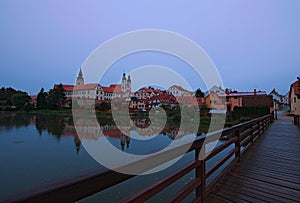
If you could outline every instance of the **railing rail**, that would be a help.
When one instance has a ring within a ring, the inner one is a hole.
[[[224,129],[221,136],[231,135],[235,135],[233,137],[216,148],[206,156],[204,160],[199,160],[199,156],[200,148],[191,148],[191,150],[195,150],[195,161],[200,164],[193,165],[195,170],[195,179],[190,182],[183,187],[178,193],[169,200],[169,202],[180,202],[188,196],[192,192],[195,190],[195,202],[205,202],[207,194],[212,188],[218,180],[226,174],[232,167],[235,163],[240,161],[242,155],[263,133],[271,123],[272,119],[271,115],[267,115],[232,127]],[[152,197],[155,194],[147,195],[150,191],[157,187],[157,183],[155,183],[121,200],[120,202],[143,202]],[[221,160],[217,161],[211,168],[207,169],[206,165],[207,161],[211,159],[229,147],[230,145],[234,145],[234,148],[232,149],[223,156]],[[216,178],[212,181],[210,185],[206,186],[207,179],[219,169],[227,162],[231,161]],[[169,186],[168,182],[163,180],[160,183],[159,191]],[[174,176],[168,178],[167,181],[176,176],[172,175]],[[187,174],[190,170],[185,172]],[[172,180],[175,182],[177,179]],[[230,161],[231,157],[233,159]]]
[[[121,200],[121,202],[142,202],[150,198],[163,189],[166,188],[191,171],[195,169],[195,178],[181,189],[170,200],[170,202],[179,202],[188,196],[191,192],[195,191],[195,202],[204,202],[208,193],[216,182],[228,172],[235,163],[240,161],[242,155],[263,133],[271,123],[272,119],[271,115],[267,115],[256,119],[227,128],[223,129],[222,133],[222,137],[226,136],[231,138],[216,148],[203,159],[199,159],[199,153],[205,139],[209,139],[214,142],[217,138],[217,133],[213,133],[206,137],[200,137],[195,140],[187,152],[195,151],[195,159],[192,163],[161,180]],[[73,202],[94,194],[119,183],[125,181],[134,176],[119,173],[111,170],[107,170],[103,172],[96,172],[88,176],[74,178],[57,183],[54,183],[34,189],[16,197],[10,197],[6,201],[19,202],[58,202],[56,201]],[[144,160],[137,161],[138,165],[149,167],[149,163],[154,167],[179,156],[182,148],[183,150],[190,142],[167,151],[164,151]],[[222,159],[217,161],[211,168],[207,168],[207,161],[219,154],[232,145],[235,147],[223,155]],[[225,164],[227,163],[226,167],[213,179],[209,185],[207,185],[207,179]],[[143,167],[140,171],[138,172],[143,172]]]

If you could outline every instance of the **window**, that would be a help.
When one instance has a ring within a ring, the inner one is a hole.
[[[296,103],[296,97],[294,97],[294,103]]]

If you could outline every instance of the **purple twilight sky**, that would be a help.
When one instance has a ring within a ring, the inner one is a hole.
[[[269,92],[275,87],[282,95],[286,93],[290,85],[300,74],[300,0],[251,0],[246,1],[234,0],[221,1],[213,0],[166,0],[162,1],[146,0],[128,0],[124,1],[110,0],[105,1],[97,0],[63,0],[28,0],[24,1],[14,0],[0,0],[0,54],[1,58],[0,63],[0,86],[10,86],[36,95],[42,86],[47,90],[53,87],[53,83],[73,84],[80,67],[91,52],[104,42],[117,35],[139,29],[162,29],[176,32],[193,40],[203,48],[214,62],[220,73],[226,87],[242,91],[250,91],[255,88]],[[106,83],[116,83],[120,79],[122,70],[128,71],[138,64],[125,59],[110,77],[105,79]],[[174,62],[174,70],[180,72],[184,68],[182,64]],[[201,83],[194,81],[188,81],[195,90],[198,86],[204,89]],[[151,55],[143,63],[151,63]],[[143,61],[143,56],[138,59]]]

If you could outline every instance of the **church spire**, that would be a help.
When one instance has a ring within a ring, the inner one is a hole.
[[[82,69],[80,68],[78,76],[78,78],[83,78]]]
[[[84,81],[83,74],[81,68],[80,68],[76,81],[76,85],[84,85]]]

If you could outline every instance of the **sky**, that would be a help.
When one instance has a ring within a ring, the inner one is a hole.
[[[24,1],[16,0],[0,0],[0,7],[0,79],[0,86],[11,87],[25,91],[32,95],[37,94],[42,87],[48,91],[55,83],[74,84],[79,69],[90,54],[104,42],[120,34],[141,29],[162,29],[178,33],[191,39],[204,49],[216,66],[223,81],[225,87],[240,91],[263,90],[269,92],[274,88],[281,94],[287,93],[289,86],[300,74],[300,0],[229,0],[225,1],[215,0],[128,0],[124,1],[110,0],[105,1],[97,0],[28,0]],[[138,65],[150,65],[154,62],[150,60],[166,61],[163,63],[169,65],[177,72],[185,72],[185,66],[179,62],[166,62],[169,58],[149,54],[143,58],[137,55],[135,60],[125,59],[115,64],[114,70],[102,82],[106,84],[119,82],[123,71],[130,71]],[[202,87],[202,83],[193,78],[186,78],[193,88]]]

